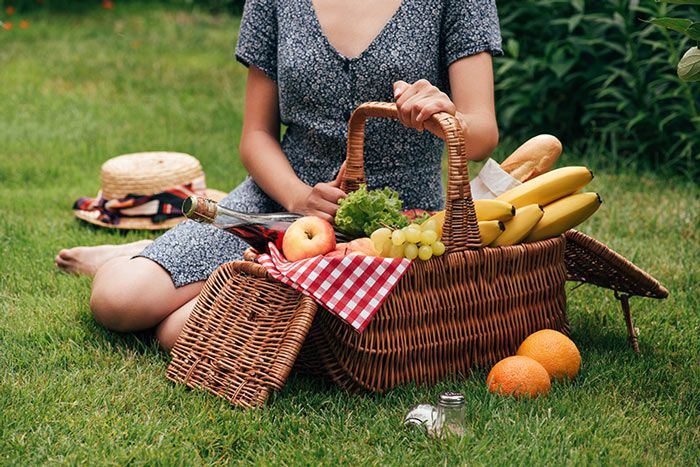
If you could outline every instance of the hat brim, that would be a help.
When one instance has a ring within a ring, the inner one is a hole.
[[[118,225],[105,223],[94,218],[94,211],[74,210],[74,215],[81,220],[97,226],[111,229],[126,230],[150,230],[155,231],[162,230],[166,230],[171,228],[187,219],[185,216],[167,219],[160,223],[153,223],[149,218],[131,217],[121,217]],[[227,194],[221,191],[213,189],[207,189],[206,194],[207,198],[220,202]]]

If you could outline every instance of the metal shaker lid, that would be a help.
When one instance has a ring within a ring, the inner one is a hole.
[[[446,392],[439,395],[439,404],[443,406],[459,406],[464,405],[465,401],[464,397],[461,393],[453,392]]]

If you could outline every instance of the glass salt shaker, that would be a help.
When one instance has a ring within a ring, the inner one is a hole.
[[[436,412],[435,407],[429,404],[421,404],[414,407],[409,411],[404,420],[404,426],[413,428],[417,427],[423,429],[429,434],[433,432],[433,424]]]
[[[434,433],[439,437],[448,435],[452,435],[461,437],[465,435],[465,398],[461,393],[451,392],[447,392],[440,395],[435,413],[435,417],[433,425]]]

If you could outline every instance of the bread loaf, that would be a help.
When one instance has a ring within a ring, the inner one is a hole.
[[[507,159],[500,164],[502,168],[517,180],[524,182],[548,171],[554,164],[562,152],[562,144],[555,136],[544,134],[531,138],[514,151]]]

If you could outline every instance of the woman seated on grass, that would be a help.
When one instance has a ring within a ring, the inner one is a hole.
[[[240,147],[241,161],[251,175],[222,201],[222,205],[246,212],[272,212],[286,210],[332,220],[344,193],[340,188],[339,172],[345,157],[347,124],[351,111],[364,101],[396,101],[401,122],[371,118],[366,127],[365,162],[369,189],[387,186],[399,192],[405,207],[438,210],[445,204],[441,178],[442,142],[424,122],[434,113],[447,112],[457,117],[464,129],[471,159],[482,160],[497,146],[498,135],[493,96],[492,54],[501,53],[499,24],[494,0],[303,0],[283,2],[272,0],[247,0],[235,57],[248,68],[244,122]],[[161,346],[171,349],[193,307],[204,282],[220,264],[240,258],[247,245],[234,236],[208,225],[185,221],[154,241],[61,250],[55,261],[59,268],[69,272],[95,274],[90,305],[96,319],[109,329],[125,332],[154,328]],[[288,128],[280,142],[281,122]]]

